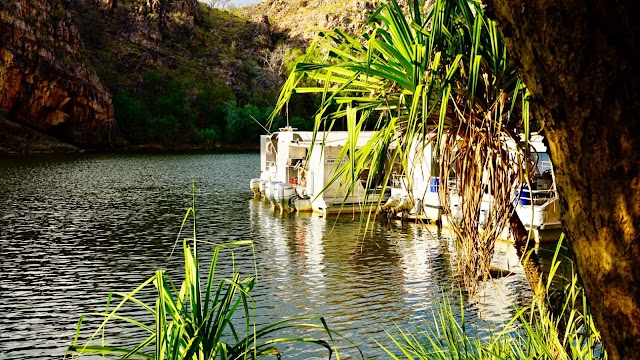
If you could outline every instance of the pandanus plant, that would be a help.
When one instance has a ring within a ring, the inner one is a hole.
[[[439,165],[440,185],[439,193],[444,210],[451,219],[450,189],[458,191],[461,214],[459,222],[451,221],[458,239],[459,269],[466,284],[472,292],[478,280],[487,279],[496,239],[508,223],[517,231],[522,251],[527,235],[513,208],[513,189],[527,179],[531,165],[528,154],[529,114],[526,88],[509,62],[505,45],[493,21],[487,17],[480,2],[476,0],[437,0],[428,7],[418,0],[409,4],[407,15],[396,0],[381,4],[373,13],[359,36],[350,36],[336,29],[319,35],[308,51],[309,57],[297,65],[284,85],[272,118],[287,104],[291,96],[298,93],[316,93],[322,99],[315,120],[315,133],[332,130],[337,120],[346,119],[349,139],[341,154],[345,159],[331,182],[340,181],[350,192],[356,179],[364,176],[368,187],[387,184],[393,172],[392,164],[399,161],[403,175],[410,174],[412,170],[407,158],[410,153],[431,144],[435,150],[431,155]],[[356,148],[358,135],[363,129],[376,130],[375,134],[364,147]],[[483,195],[491,198],[491,208],[481,226],[480,215]],[[360,217],[366,224],[376,215],[369,210]],[[525,146],[519,146],[519,133],[525,133]],[[446,180],[455,179],[455,190]],[[537,276],[533,276],[531,284],[538,284]]]
[[[67,356],[75,358],[85,354],[101,355],[105,358],[132,359],[183,359],[188,360],[239,359],[255,359],[259,357],[282,357],[278,345],[290,346],[295,343],[314,344],[326,349],[327,359],[340,358],[333,344],[333,334],[322,316],[302,316],[286,319],[262,326],[256,323],[256,305],[250,293],[254,286],[257,273],[242,277],[241,270],[234,263],[231,277],[219,274],[220,257],[223,252],[230,252],[233,260],[235,248],[254,248],[251,241],[239,241],[215,245],[208,272],[202,277],[197,249],[211,244],[196,238],[195,215],[195,206],[188,209],[182,224],[181,233],[189,216],[193,216],[193,236],[182,241],[184,252],[184,281],[177,288],[164,270],[159,270],[146,281],[129,293],[115,293],[109,296],[105,311],[85,315],[100,320],[100,324],[90,336],[84,337],[81,333],[84,316],[79,321],[73,345],[69,346]],[[126,340],[104,336],[108,329],[122,329],[124,324],[133,325],[143,340],[130,346]],[[148,303],[142,295],[152,287],[156,291],[155,303]],[[125,311],[132,306],[138,307],[144,315],[140,316],[140,311],[133,313]],[[326,335],[325,339],[309,336],[311,331]],[[297,331],[305,332],[304,336],[299,337],[291,336]]]

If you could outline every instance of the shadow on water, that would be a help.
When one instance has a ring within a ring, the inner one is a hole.
[[[287,317],[306,315],[325,315],[330,326],[361,346],[367,355],[385,357],[372,340],[386,341],[384,330],[399,326],[405,328],[423,325],[437,307],[443,293],[457,300],[459,293],[451,278],[455,252],[447,235],[434,238],[430,230],[415,224],[375,224],[362,246],[358,246],[358,226],[350,217],[324,218],[309,214],[274,214],[268,205],[253,198],[247,183],[259,169],[259,156],[255,154],[191,155],[86,155],[38,156],[0,159],[0,273],[0,359],[60,358],[71,342],[80,313],[103,310],[109,291],[128,292],[152,275],[155,269],[165,268],[177,283],[181,277],[181,253],[168,261],[183,215],[191,203],[191,181],[196,181],[196,201],[199,238],[217,244],[246,238],[255,242],[255,260],[250,249],[236,250],[235,263],[251,274],[255,262],[258,273],[258,282],[253,294],[257,304],[258,322],[265,324]],[[475,303],[466,309],[466,317],[476,329],[494,328],[511,317],[514,304],[522,304],[523,278],[517,274],[498,284],[482,303]],[[284,353],[294,358],[314,358],[325,355],[314,348],[288,349]],[[356,355],[347,343],[340,343],[342,358]],[[112,329],[120,337],[131,337],[126,328]],[[200,259],[208,259],[211,249],[200,249]]]

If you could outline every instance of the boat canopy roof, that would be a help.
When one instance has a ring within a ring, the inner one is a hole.
[[[324,146],[343,146],[348,142],[349,132],[345,131],[330,131],[328,132],[317,132],[315,138],[314,144],[324,144]],[[310,131],[292,131],[292,142],[302,145],[310,145],[314,139],[314,132]],[[375,131],[360,131],[356,146],[359,147],[364,146],[374,135]],[[271,139],[276,139],[285,132],[276,132],[271,135]]]

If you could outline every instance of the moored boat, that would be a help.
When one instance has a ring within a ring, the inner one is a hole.
[[[461,221],[460,198],[457,193],[456,178],[446,179],[449,183],[448,201],[450,205],[450,218],[442,216],[444,212],[440,198],[439,189],[442,180],[437,174],[438,166],[433,155],[433,142],[425,141],[425,145],[417,140],[411,147],[406,156],[407,169],[392,175],[391,198],[379,209],[394,217],[434,222],[440,222],[446,226],[448,221]],[[523,224],[531,233],[536,242],[553,241],[557,240],[562,230],[560,220],[559,205],[551,163],[540,135],[532,135],[530,140],[531,156],[537,165],[530,183],[524,184],[513,192],[514,203],[516,212]],[[492,202],[492,195],[484,193],[482,197],[478,222],[481,227],[486,225]],[[508,231],[503,230],[503,236],[509,238]]]
[[[429,141],[415,141],[406,156],[406,169],[399,169],[393,174],[390,189],[392,197],[379,209],[391,216],[396,216],[404,219],[419,220],[430,222],[436,222],[441,220],[443,212],[442,205],[438,193],[440,178],[437,174],[438,166],[433,156],[433,143]]]
[[[343,131],[320,132],[316,133],[301,131],[287,127],[273,134],[261,136],[261,170],[259,191],[274,207],[283,211],[311,211],[323,214],[358,211],[386,200],[389,196],[390,191],[382,191],[381,188],[366,190],[363,181],[358,181],[352,186],[346,186],[339,181],[333,181],[336,172],[347,159],[341,153],[348,140],[348,133]],[[375,134],[371,132],[361,132],[356,145],[357,149],[364,145]],[[256,186],[252,179],[251,186]]]
[[[515,207],[517,214],[525,227],[532,232],[533,236],[537,243],[542,242],[557,241],[562,231],[562,226],[560,220],[560,205],[555,185],[555,181],[553,169],[546,147],[543,143],[541,135],[532,136],[530,141],[531,151],[531,157],[535,161],[536,165],[533,176],[529,184],[523,184],[521,188],[517,191],[517,195]]]

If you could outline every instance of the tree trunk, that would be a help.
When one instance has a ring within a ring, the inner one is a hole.
[[[574,259],[607,351],[612,359],[640,358],[640,67],[640,22],[636,18],[640,13],[640,2],[633,0],[610,1],[606,0],[487,0],[489,13],[498,23],[505,37],[511,53],[537,103],[536,116],[543,127],[548,140],[563,212],[562,220]]]

